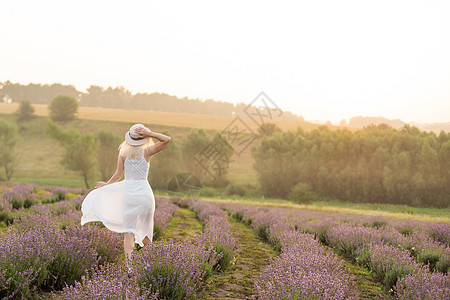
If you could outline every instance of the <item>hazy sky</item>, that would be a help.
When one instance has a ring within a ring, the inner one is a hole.
[[[381,116],[419,122],[450,122],[450,1],[411,1],[382,0],[328,1],[203,1],[95,0],[83,1],[15,0],[0,2],[0,81],[72,84],[83,92],[90,84],[105,86],[124,86],[132,92],[163,92],[181,97],[250,103],[262,90],[283,110],[289,110],[302,115],[308,120],[330,120],[334,122],[357,115]]]

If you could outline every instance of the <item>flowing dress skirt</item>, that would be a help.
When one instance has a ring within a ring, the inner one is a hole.
[[[154,213],[155,209],[155,201],[153,192],[147,180],[125,180],[110,184],[97,189],[92,190],[83,201],[81,209],[82,213],[81,226],[88,222],[97,221],[101,221],[109,230],[121,233],[127,232],[134,233],[136,243],[143,247],[143,241],[146,236],[153,242]]]

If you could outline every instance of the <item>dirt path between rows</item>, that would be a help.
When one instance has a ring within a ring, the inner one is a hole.
[[[179,207],[172,218],[170,224],[163,233],[160,239],[172,239],[175,241],[182,241],[189,238],[192,238],[196,235],[201,233],[203,228],[201,221],[197,218],[194,212],[188,209]]]
[[[257,294],[253,288],[253,280],[258,277],[262,268],[269,264],[269,258],[278,255],[271,246],[265,243],[253,233],[252,229],[237,221],[230,216],[228,219],[232,227],[236,241],[237,249],[234,260],[224,271],[217,275],[213,275],[208,281],[206,286],[198,295],[198,299],[251,299],[252,295]]]

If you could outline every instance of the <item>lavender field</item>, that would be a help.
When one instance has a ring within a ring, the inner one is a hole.
[[[82,199],[87,190],[25,184],[0,183],[0,299],[7,299],[431,299],[450,299],[450,224],[413,221],[292,209],[186,199],[178,197],[156,197],[154,242],[147,248],[137,247],[133,253],[133,272],[128,274],[125,267],[123,249],[123,234],[108,231],[99,221],[80,226]]]

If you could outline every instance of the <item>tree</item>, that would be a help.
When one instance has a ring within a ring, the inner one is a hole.
[[[110,131],[101,130],[97,133],[96,138],[99,143],[99,146],[97,154],[98,162],[101,175],[103,181],[107,181],[114,172],[117,164],[118,147],[122,141],[122,138],[114,132]]]
[[[3,119],[0,119],[0,165],[4,170],[5,175],[8,182],[13,174],[15,170],[15,166],[16,158],[14,151],[15,146],[18,139],[18,131],[15,125],[10,123]]]
[[[268,136],[272,135],[276,132],[282,132],[281,128],[279,127],[274,123],[264,123],[260,125],[257,130],[259,135],[262,136]]]
[[[184,138],[183,143],[181,149],[182,157],[187,171],[194,175],[202,182],[205,177],[210,175],[207,174],[209,170],[208,166],[203,165],[196,159],[200,159],[204,158],[203,152],[211,141],[210,137],[206,133],[203,129],[194,129]]]
[[[312,190],[309,184],[304,182],[299,182],[292,188],[288,195],[288,199],[298,203],[309,203],[315,201],[319,199],[318,195],[313,191]]]
[[[81,133],[73,129],[64,130],[53,122],[49,120],[47,130],[46,128],[46,133],[60,142],[60,145],[65,149],[61,163],[61,164],[65,166],[70,170],[78,172],[82,175],[87,189],[90,187],[88,182],[91,177],[94,170],[94,166],[96,166],[96,156],[98,147],[98,143],[93,134],[89,133]]]
[[[74,119],[78,110],[79,105],[77,100],[74,97],[66,95],[59,95],[53,99],[49,106],[50,114],[51,119],[55,121],[68,121]]]
[[[443,177],[447,178],[448,183],[450,183],[450,141],[446,141],[448,142],[443,143],[440,150],[439,154],[439,158],[441,163],[441,172]]]
[[[24,121],[32,119],[35,111],[35,109],[29,101],[22,101],[18,108],[16,112],[17,117],[19,121]]]
[[[344,127],[346,127],[348,125],[346,119],[342,119],[339,123],[339,126]]]
[[[229,182],[227,178],[229,167],[230,162],[232,161],[231,158],[234,152],[234,148],[224,136],[220,132],[216,132],[211,141],[209,146],[213,155],[211,155],[212,160],[210,170],[215,176],[209,180],[205,181],[205,184],[218,188],[227,186]]]
[[[286,197],[288,193],[299,180],[299,175],[298,168],[292,159],[294,150],[293,146],[296,142],[296,136],[291,132],[284,132],[268,136],[262,138],[259,146],[253,146],[251,149],[253,157],[255,161],[253,166],[258,175],[258,180],[260,183],[262,192],[265,196],[282,197]]]
[[[173,138],[170,143],[163,150],[152,156],[150,160],[150,165],[149,178],[152,187],[157,189],[166,190],[171,179],[178,174],[183,171],[180,165],[180,161],[181,153],[180,148],[177,142]],[[166,135],[171,136],[169,132],[161,132]]]

